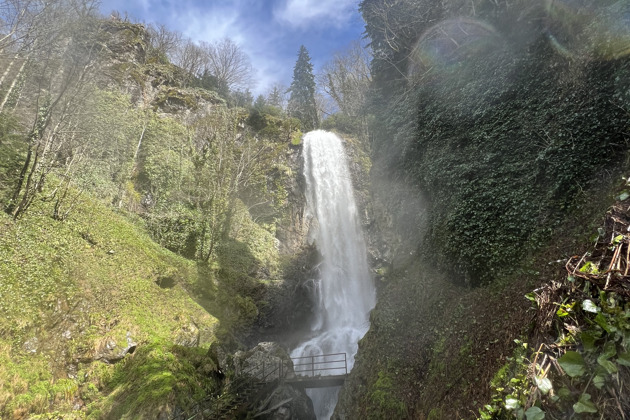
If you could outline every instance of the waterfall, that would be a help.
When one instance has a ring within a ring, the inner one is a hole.
[[[319,130],[308,133],[304,138],[303,146],[305,163],[306,193],[308,216],[316,220],[310,233],[323,258],[319,268],[319,278],[313,290],[313,298],[318,306],[308,339],[292,351],[291,356],[296,357],[336,353],[347,353],[348,371],[352,368],[359,341],[369,328],[369,313],[375,305],[375,289],[368,269],[366,248],[361,229],[345,152],[341,140],[334,134]],[[307,390],[313,401],[318,419],[330,419],[337,401],[338,388]],[[345,373],[332,370],[326,372],[332,375]]]

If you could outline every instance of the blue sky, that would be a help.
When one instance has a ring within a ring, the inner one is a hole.
[[[129,16],[144,22],[162,23],[194,40],[214,41],[227,36],[238,43],[249,56],[256,71],[257,85],[252,89],[255,94],[264,93],[275,83],[290,84],[294,65],[300,45],[304,44],[309,51],[316,72],[336,51],[344,49],[352,40],[360,39],[364,26],[358,10],[359,0],[161,0],[103,0],[101,9],[104,14],[108,14],[113,10],[128,12]]]

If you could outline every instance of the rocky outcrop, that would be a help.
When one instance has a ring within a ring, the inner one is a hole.
[[[101,21],[100,34],[108,55],[112,58],[122,62],[134,62],[143,63],[145,60],[149,42],[149,35],[144,26],[140,24],[135,24],[114,19]]]
[[[287,204],[280,222],[277,226],[276,236],[279,241],[279,250],[282,255],[295,255],[299,253],[307,243],[307,236],[309,228],[309,222],[306,218],[305,180],[303,173],[304,162],[301,145],[290,147],[286,155],[286,162],[290,170],[291,176],[286,177],[283,186],[287,193]]]
[[[159,112],[170,115],[185,116],[192,112],[204,113],[214,106],[226,102],[217,93],[209,90],[188,87],[186,83],[187,77],[184,70],[171,63],[157,60],[149,54],[149,35],[144,25],[111,19],[103,21],[99,35],[99,41],[104,47],[100,58],[103,74],[99,84],[108,89],[122,90],[130,96],[133,103],[140,107],[150,107]]]
[[[321,256],[314,246],[306,246],[293,255],[283,272],[283,281],[271,285],[267,288],[265,297],[267,304],[262,310],[250,337],[250,345],[263,339],[278,341],[290,348],[296,345],[300,339],[303,329],[308,325],[315,308],[315,303],[312,296],[313,280],[318,277],[317,266],[321,260]]]
[[[294,377],[293,364],[286,350],[276,343],[272,342],[263,342],[247,352],[237,352],[234,356],[234,366],[238,376],[250,378],[252,381],[267,384],[261,391],[251,396],[249,404],[250,408],[250,414],[254,414],[255,418],[266,420],[308,420],[316,418],[312,403],[303,390],[292,386],[283,381],[288,378]]]
[[[265,420],[308,420],[316,418],[314,411],[312,402],[303,391],[291,386],[285,384],[275,387],[271,393],[258,407],[256,417]]]
[[[281,347],[278,343],[272,342],[263,342],[247,352],[239,351],[234,354],[234,367],[237,376],[247,376],[260,381],[268,382],[294,376],[293,369],[293,364],[286,350]]]
[[[117,342],[112,338],[107,338],[99,344],[93,356],[93,360],[100,360],[106,363],[114,363],[123,359],[127,354],[131,354],[137,349],[137,344],[132,337],[130,332],[127,332],[125,341],[121,342]]]

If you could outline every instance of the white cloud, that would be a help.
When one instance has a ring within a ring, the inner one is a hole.
[[[358,0],[287,0],[274,10],[274,17],[281,22],[285,22],[294,27],[309,25],[316,22],[324,26],[331,25],[340,26],[346,23],[355,11],[358,3]]]
[[[212,42],[226,37],[231,39],[239,45],[249,56],[255,72],[254,78],[256,83],[252,87],[252,91],[255,95],[266,92],[269,87],[287,77],[283,67],[287,64],[277,59],[274,48],[275,34],[260,29],[259,25],[242,20],[239,8],[232,5],[227,7],[216,4],[206,10],[197,8],[180,11],[173,10],[173,15],[176,19],[178,28],[185,36],[197,41],[203,41]]]
[[[190,7],[178,10],[177,8],[172,8],[171,24],[175,22],[176,29],[180,30],[184,35],[194,40],[213,41],[228,37],[241,44],[244,40],[237,29],[238,15],[236,9],[227,8],[204,10]]]
[[[264,93],[275,83],[289,85],[299,43],[307,44],[317,42],[322,32],[331,27],[342,28],[345,24],[350,24],[356,11],[359,0],[164,0],[157,1],[146,0],[103,0],[102,10],[108,13],[113,9],[126,10],[146,22],[157,22],[165,24],[172,30],[177,30],[193,40],[210,42],[227,37],[238,43],[249,56],[256,73],[256,86],[251,87],[254,94]],[[313,57],[315,65],[317,60]]]

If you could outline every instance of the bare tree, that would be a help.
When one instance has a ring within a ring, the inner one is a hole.
[[[370,50],[358,41],[353,41],[347,49],[334,55],[332,59],[324,65],[317,78],[319,86],[333,99],[340,112],[351,117],[358,117],[362,112],[368,90],[372,79],[369,65],[371,58]]]
[[[34,114],[31,121],[25,120],[32,126],[26,135],[27,149],[22,168],[16,182],[10,202],[5,210],[16,219],[27,210],[36,196],[42,192],[45,180],[51,171],[58,167],[68,167],[74,164],[75,148],[77,144],[75,136],[76,119],[81,112],[86,87],[91,83],[95,62],[100,50],[97,40],[98,29],[94,29],[96,21],[90,18],[91,11],[90,2],[76,3],[78,2],[61,0],[52,7],[52,2],[47,3],[47,10],[38,21],[43,24],[30,33],[38,36],[25,52],[27,61],[32,58],[32,68],[29,69],[25,87],[27,99],[20,109],[22,115]],[[3,107],[12,92],[8,92],[3,101]],[[40,31],[47,26],[51,31]],[[47,44],[46,48],[38,47]]]
[[[75,17],[86,16],[94,11],[94,4],[91,0],[83,3],[77,3],[67,0],[5,0],[0,2],[0,65],[2,72],[0,79],[0,88],[4,91],[0,104],[0,113],[4,110],[6,105],[10,102],[16,102],[19,95],[17,87],[23,84],[27,67],[32,60],[44,61],[48,59],[51,53],[60,50],[59,39],[66,36],[71,24],[71,15]]]
[[[243,90],[252,87],[253,81],[253,68],[249,58],[245,52],[235,43],[230,38],[225,38],[221,40],[213,43],[203,42],[201,45],[206,55],[206,69],[219,80],[219,82],[225,85],[231,90],[239,89]]]
[[[0,2],[0,53],[6,53],[12,51],[26,50],[37,38],[33,33],[37,30],[42,31],[51,23],[45,21],[57,5],[61,3],[60,1],[54,1],[46,2],[39,0],[5,0]]]
[[[151,24],[146,27],[149,34],[149,41],[152,49],[163,54],[168,58],[172,60],[176,57],[176,53],[183,43],[183,37],[181,33],[169,30],[164,24]]]
[[[191,78],[200,76],[203,72],[206,59],[205,50],[189,39],[181,43],[180,47],[175,50],[174,55],[174,64],[182,68]]]

